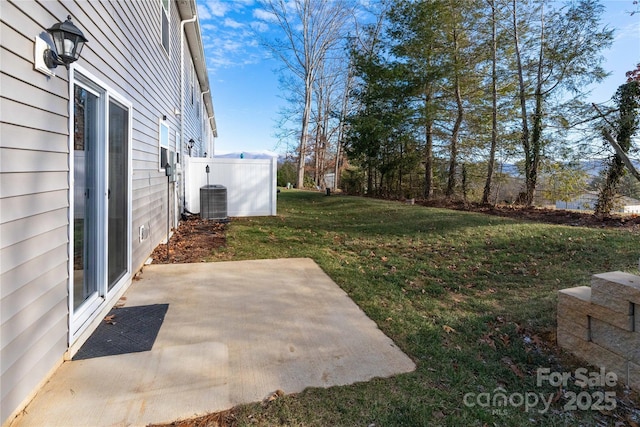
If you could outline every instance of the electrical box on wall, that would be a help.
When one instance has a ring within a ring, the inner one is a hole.
[[[169,162],[171,166],[170,182],[175,182],[176,180],[176,153],[170,150],[169,155]]]
[[[141,242],[149,237],[149,227],[145,225],[141,225],[139,228],[139,241]]]

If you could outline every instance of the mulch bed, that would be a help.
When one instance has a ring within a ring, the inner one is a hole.
[[[189,215],[182,220],[170,239],[169,244],[169,255],[167,258],[167,244],[162,244],[158,245],[151,255],[154,264],[187,263],[204,262],[209,258],[215,249],[225,246],[226,242],[226,223],[214,220],[201,219],[199,215]]]
[[[214,413],[192,419],[175,421],[167,424],[153,424],[146,427],[236,427],[238,424],[237,419],[232,409]]]
[[[416,203],[425,206],[451,209],[482,213],[492,215],[547,223],[596,228],[621,228],[630,229],[633,231],[640,231],[640,215],[629,214],[625,215],[613,214],[609,217],[601,218],[593,214],[559,209],[549,209],[532,207],[530,208],[514,205],[498,205],[494,206],[475,203],[454,202],[450,202],[443,200],[431,200],[429,201],[416,201]]]
[[[504,205],[500,206],[488,206],[479,204],[447,201],[442,200],[417,201],[417,204],[425,206],[460,210],[541,222],[574,226],[605,228],[620,228],[635,232],[640,232],[640,215],[615,215],[605,218],[599,218],[592,214],[573,211],[537,208],[527,208],[519,206]],[[201,219],[199,215],[189,215],[182,220],[170,239],[169,246],[169,257],[167,257],[167,244],[158,245],[151,256],[155,264],[204,262],[210,258],[214,249],[226,246],[226,223],[215,220],[209,220]]]

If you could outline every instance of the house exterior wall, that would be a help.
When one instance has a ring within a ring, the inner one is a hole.
[[[639,204],[636,204],[632,205],[625,205],[623,208],[623,213],[636,214],[640,214],[640,206]]]
[[[205,150],[202,149],[202,127],[199,119],[202,113],[199,107],[200,104],[201,92],[195,82],[195,74],[193,62],[190,60],[185,60],[184,69],[184,81],[185,99],[184,103],[185,115],[185,137],[188,142],[191,138],[194,142],[190,154],[193,157],[202,157]],[[188,47],[185,46],[185,52],[188,52]]]
[[[68,86],[65,80],[58,78],[49,79],[42,74],[33,71],[33,37],[41,32],[46,24],[39,24],[37,20],[52,20],[51,15],[34,3],[16,4],[1,1],[0,20],[0,63],[2,67],[0,103],[0,222],[0,413],[2,422],[31,391],[62,359],[67,347],[68,209]]]
[[[186,18],[183,8],[196,9],[192,1],[170,1],[170,51],[168,56],[161,44],[160,25],[161,0],[134,2],[110,2],[63,0],[41,2],[0,0],[0,326],[0,422],[5,423],[19,410],[60,363],[75,352],[130,282],[118,294],[110,295],[80,339],[69,334],[70,240],[70,212],[74,196],[70,188],[73,161],[70,157],[70,77],[74,72],[59,66],[52,78],[34,70],[34,39],[56,22],[63,21],[69,15],[88,40],[76,67],[95,77],[131,104],[130,167],[131,178],[130,273],[137,271],[153,250],[166,236],[167,177],[159,167],[159,124],[161,120],[169,126],[169,144],[174,147],[182,132],[181,119],[175,112],[180,106],[180,20]],[[185,111],[185,122],[192,126],[199,121],[193,111]],[[185,49],[186,62],[192,64],[191,49]],[[139,240],[139,227],[145,225],[145,239]],[[203,85],[202,78],[196,84],[198,96]]]
[[[190,51],[188,46],[184,45],[184,49],[187,54],[184,66],[185,116],[185,143],[192,139],[194,142],[190,156],[193,157],[212,157],[213,153],[213,137],[206,109],[203,104],[203,92],[198,82],[192,57],[197,55],[189,55]]]

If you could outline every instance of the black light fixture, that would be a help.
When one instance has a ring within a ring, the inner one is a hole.
[[[83,34],[71,21],[71,15],[67,19],[64,23],[59,22],[55,24],[47,30],[52,36],[56,50],[46,49],[44,52],[44,62],[48,68],[56,68],[59,64],[68,68],[70,64],[78,60],[82,49],[84,45],[88,41]]]
[[[195,142],[193,138],[191,138],[188,142],[187,146],[188,150],[188,153],[190,157],[191,155],[191,151],[194,146]]]

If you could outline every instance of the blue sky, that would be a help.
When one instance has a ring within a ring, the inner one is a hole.
[[[268,51],[260,45],[256,34],[269,35],[270,29],[258,0],[198,0],[198,12],[202,31],[219,136],[216,141],[215,154],[243,151],[269,151],[284,152],[286,147],[278,145],[278,140],[274,135],[279,108],[285,103],[279,95],[277,70],[280,64],[272,59]],[[604,53],[606,59],[605,68],[613,74],[602,83],[593,88],[590,101],[603,102],[609,99],[619,85],[625,82],[624,73],[634,68],[640,60],[640,13],[631,16],[628,12],[634,9],[633,0],[603,0],[606,10],[603,22],[616,31],[613,47]]]

